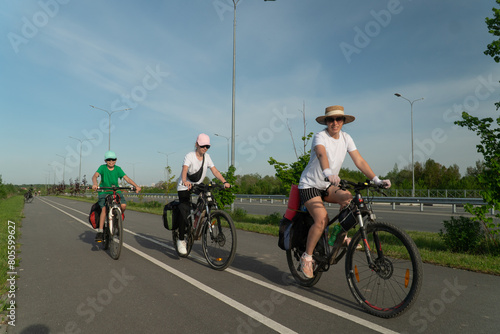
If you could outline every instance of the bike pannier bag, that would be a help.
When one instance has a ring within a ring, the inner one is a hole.
[[[354,214],[355,207],[353,203],[351,202],[348,206],[341,210],[340,214],[339,215],[339,222],[343,230],[347,232],[349,230],[357,224],[356,218]]]
[[[102,210],[98,202],[97,202],[92,205],[91,210],[89,216],[89,221],[93,228],[96,229],[99,227],[100,218],[101,210]]]
[[[291,236],[290,247],[294,249],[294,247],[305,250],[308,235],[310,227],[314,224],[314,220],[308,213],[302,212],[297,212],[293,220],[293,226],[291,232]]]
[[[293,225],[292,221],[284,217],[280,220],[279,233],[278,246],[283,250],[289,250],[291,247],[291,235],[292,225]]]
[[[181,219],[181,217],[178,206],[181,203],[177,200],[170,202],[164,206],[163,215],[163,221],[164,227],[168,230],[174,230],[178,228],[178,219]]]

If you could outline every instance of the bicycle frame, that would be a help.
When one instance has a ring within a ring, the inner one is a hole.
[[[120,215],[122,214],[121,205],[119,194],[117,194],[117,190],[134,190],[134,187],[112,187],[100,187],[96,190],[99,191],[111,190],[113,194],[108,194],[105,199],[105,206],[107,211],[107,215],[105,221],[105,225],[107,225],[110,235],[113,235],[113,213],[114,209],[118,209]]]
[[[211,210],[217,210],[218,206],[216,201],[211,192],[210,189],[214,185],[210,184],[195,184],[192,189],[192,193],[198,193],[199,196],[196,203],[191,202],[191,207],[192,209],[190,214],[188,217],[191,221],[193,229],[194,239],[199,240],[201,236],[202,229],[205,218],[210,216]],[[201,211],[198,218],[198,222],[196,226],[194,226],[195,220],[196,209],[198,209]],[[211,232],[211,226],[209,226]]]
[[[376,217],[371,208],[371,205],[366,203],[361,193],[361,189],[354,188],[355,194],[351,202],[354,204],[355,209],[353,213],[361,231],[364,243],[366,246],[364,249],[369,265],[372,270],[376,270],[376,266],[374,261],[370,252],[370,248],[367,241],[367,236],[365,223],[363,216],[369,215],[369,221],[375,221]],[[326,242],[327,251],[326,251],[328,263],[332,263],[331,261],[338,253],[336,252],[337,248],[342,248],[342,246],[337,247],[331,246]],[[336,216],[329,221],[326,228],[324,237],[327,239],[327,233],[329,226],[333,224],[339,220],[340,212]],[[343,180],[339,189],[346,190],[348,185],[347,181]],[[383,255],[380,247],[377,247],[379,254]],[[379,246],[380,242],[376,239],[376,245]],[[325,271],[329,270],[328,266]]]
[[[109,231],[110,235],[113,235],[113,225],[114,209],[118,209],[120,216],[122,213],[120,199],[119,195],[116,194],[116,191],[113,191],[113,194],[110,194],[106,196],[106,200],[105,201],[106,203],[107,215],[105,223],[106,224]]]

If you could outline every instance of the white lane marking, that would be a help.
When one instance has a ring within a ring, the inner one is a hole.
[[[212,288],[173,268],[143,252],[131,246],[124,242],[123,246],[140,256],[161,268],[182,279],[186,282],[203,291],[250,317],[270,328],[280,333],[298,333],[288,328],[256,311],[219,292]],[[43,200],[41,201],[67,215],[86,226],[90,228],[88,223],[57,207],[47,201]]]
[[[378,332],[386,334],[396,334],[398,333],[391,330],[378,325],[348,313],[329,306],[316,301],[298,294],[276,286],[260,280],[248,275],[237,271],[230,268],[224,270],[244,279],[287,296],[291,297],[327,312],[334,314],[345,319],[356,323]]]
[[[389,334],[396,334],[398,333],[389,329],[363,319],[327,305],[274,285],[260,280],[248,275],[229,268],[228,267],[225,271],[241,278],[282,294],[298,300],[325,311],[351,321],[380,333]],[[144,239],[169,249],[173,249],[173,247],[161,242],[136,233],[127,229],[123,229],[127,232],[133,235]],[[170,267],[142,252],[124,243],[123,245],[140,255],[137,251],[151,259],[150,261],[162,267],[163,265],[178,272],[175,268]],[[188,255],[197,261],[204,263],[206,259],[191,255]],[[68,208],[86,215],[86,214],[80,211],[67,207]],[[186,275],[180,272],[177,276],[181,275],[186,276]],[[54,202],[59,205],[66,207],[64,205]],[[164,269],[171,272],[170,269]],[[89,225],[88,223],[84,223],[85,225]],[[199,285],[203,283],[195,283]]]

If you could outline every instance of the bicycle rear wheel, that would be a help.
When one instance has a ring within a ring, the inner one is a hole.
[[[405,311],[413,304],[419,293],[423,276],[423,268],[421,258],[415,243],[405,232],[390,224],[382,222],[377,222],[366,225],[367,239],[365,244],[360,230],[354,235],[347,251],[345,267],[348,284],[353,295],[365,310],[374,315],[384,318],[389,318],[401,315]],[[369,267],[365,252],[367,245],[375,265],[374,269]]]
[[[186,241],[186,254],[181,254],[178,250],[177,246],[177,242],[179,238],[179,234],[178,229],[172,230],[172,237],[174,248],[178,256],[180,257],[187,258],[190,253],[192,249],[194,242],[194,237],[192,231],[192,229],[189,222],[189,224],[186,224],[186,228],[184,240]]]
[[[306,244],[307,234],[305,234],[303,242],[300,243],[300,246],[293,247],[286,251],[287,263],[290,271],[296,282],[305,287],[312,287],[318,282],[322,275],[323,272],[316,262],[313,268],[314,278],[306,278],[300,270],[300,258],[305,251]],[[313,257],[319,258],[320,257],[326,260],[325,251],[326,239],[322,236],[319,240],[317,245],[314,251]],[[291,238],[295,238],[292,235]]]
[[[236,229],[231,217],[225,212],[217,210],[211,212],[209,217],[205,220],[202,232],[202,244],[203,252],[208,263],[211,267],[217,270],[225,270],[232,262],[236,253],[237,240]]]
[[[113,231],[112,235],[109,235],[110,244],[109,246],[110,254],[113,259],[118,260],[120,256],[122,247],[123,239],[123,223],[122,218],[121,211],[115,208],[113,210]]]

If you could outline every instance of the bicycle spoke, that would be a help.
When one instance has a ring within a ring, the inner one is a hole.
[[[351,291],[361,305],[371,313],[381,317],[392,317],[400,314],[410,306],[416,298],[420,287],[422,274],[421,261],[413,241],[397,228],[386,223],[374,223],[367,226],[367,240],[374,267],[369,267],[364,247],[357,251],[355,245],[350,245],[346,262],[346,270]],[[359,232],[353,239],[354,244],[362,243]]]

